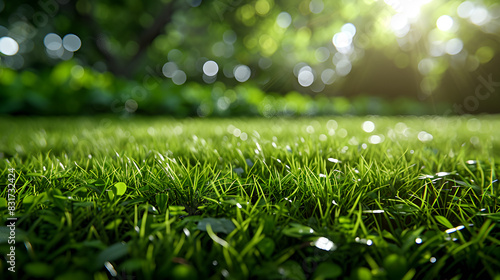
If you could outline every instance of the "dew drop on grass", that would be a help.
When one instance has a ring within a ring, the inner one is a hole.
[[[435,174],[437,175],[435,176],[442,177],[447,176],[452,174],[448,172],[439,172]]]
[[[104,264],[104,265],[109,272],[111,276],[116,277],[117,275],[117,273],[115,269],[112,264],[108,261],[107,260]]]
[[[242,207],[243,206],[239,203],[237,203],[236,205],[240,210]]]
[[[469,160],[465,162],[470,165],[474,165],[478,163],[477,162],[476,160]]]
[[[257,142],[255,142],[256,145],[258,150],[262,151],[262,149],[259,143]]]
[[[241,131],[241,130],[237,128],[233,130],[233,135],[236,137],[240,137],[242,132]]]
[[[478,137],[474,136],[470,138],[471,145],[472,143],[475,147],[476,146],[480,144],[480,141]]]
[[[452,228],[445,230],[445,233],[450,234],[463,229],[464,228],[466,227],[462,225],[461,225],[459,226],[458,226],[454,228]]]
[[[337,249],[337,247],[332,241],[325,237],[321,237],[314,241],[313,244],[314,246],[322,250],[329,251],[333,251]]]
[[[431,257],[430,260],[431,263],[434,263],[438,260],[434,257]]]
[[[33,248],[31,243],[29,241],[25,241],[24,244],[26,248],[26,249],[30,254],[34,254]]]
[[[328,158],[328,161],[335,163],[341,163],[341,161],[337,159],[333,158]]]
[[[215,259],[212,263],[213,266],[217,266],[218,264],[218,263]]]
[[[368,239],[366,243],[369,247],[370,246],[373,244],[373,241],[369,239],[369,241]]]
[[[334,130],[338,128],[338,123],[334,120],[329,120],[326,125],[326,127],[330,130]]]
[[[190,236],[190,232],[187,228],[183,228],[183,231],[188,238]]]
[[[366,210],[362,212],[365,213],[371,213],[375,214],[384,213],[385,211],[381,209],[377,209],[375,210]]]
[[[420,238],[416,238],[415,241],[416,244],[421,244],[422,243],[422,239]]]
[[[433,140],[433,136],[429,133],[425,131],[421,131],[420,133],[419,131],[417,138],[418,136],[418,139],[422,142],[428,142],[432,140]]]
[[[383,140],[381,139],[383,138],[378,135],[373,135],[368,138],[368,142],[372,144],[380,144]]]
[[[319,176],[319,177],[324,178],[328,177],[324,174],[320,173]]]
[[[348,133],[346,129],[343,128],[339,130],[337,134],[341,137],[344,138],[348,135]]]
[[[369,121],[365,121],[362,125],[362,128],[365,132],[370,133],[374,131],[375,129],[375,124],[373,122]]]

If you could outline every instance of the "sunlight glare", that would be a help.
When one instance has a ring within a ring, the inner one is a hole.
[[[472,12],[474,9],[474,4],[468,1],[466,1],[462,3],[457,7],[457,14],[462,18],[468,18],[471,16]]]
[[[439,17],[436,23],[436,26],[442,31],[449,31],[453,26],[454,22],[452,18],[450,16],[446,15],[443,15]]]
[[[461,52],[463,48],[463,41],[457,38],[452,38],[454,39],[451,39],[446,43],[445,52],[451,55],[455,55]]]
[[[3,37],[1,38],[0,39],[0,52],[7,56],[12,56],[16,54],[19,50],[19,45],[17,42],[17,41],[10,37]]]

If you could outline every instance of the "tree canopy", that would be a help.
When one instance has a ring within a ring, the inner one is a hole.
[[[44,0],[35,3],[31,1],[0,2],[0,38],[1,66],[0,79],[5,86],[17,79],[24,87],[33,85],[32,104],[52,103],[51,94],[39,95],[39,83],[50,75],[52,83],[68,85],[66,90],[92,96],[92,103],[112,103],[123,89],[131,95],[134,102],[156,102],[154,91],[170,91],[168,103],[175,107],[176,99],[202,98],[213,95],[214,88],[221,91],[212,107],[228,107],[244,92],[234,89],[240,86],[265,94],[272,92],[282,96],[293,92],[303,96],[330,97],[376,96],[392,99],[405,97],[423,102],[447,102],[465,106],[462,112],[494,111],[491,101],[499,96],[496,90],[500,76],[497,65],[499,61],[500,6],[496,1],[386,0],[325,1],[319,0],[286,1],[276,0],[231,1],[227,0],[151,1]],[[483,85],[482,94],[475,94],[483,80],[490,81],[489,86]],[[15,104],[8,92],[0,95]],[[200,100],[196,110],[204,110]],[[190,93],[181,93],[189,85]],[[129,85],[120,88],[120,82]]]

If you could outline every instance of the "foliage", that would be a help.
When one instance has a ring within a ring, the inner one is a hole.
[[[1,118],[0,170],[6,186],[8,168],[15,168],[17,192],[17,247],[16,256],[19,279],[106,279],[110,277],[145,279],[232,279],[253,278],[276,279],[328,279],[332,278],[373,279],[495,278],[500,276],[500,233],[498,165],[500,147],[498,130],[499,120],[494,117],[402,118],[356,117],[296,119],[237,119],[233,120],[149,118],[113,119],[84,117],[67,119],[43,118]],[[0,227],[0,252],[7,252],[5,227]],[[10,277],[6,263],[1,260],[2,278]],[[7,218],[6,204],[0,202],[2,220]]]
[[[316,96],[375,96],[393,99],[399,97],[437,102],[463,103],[480,86],[479,77],[492,74],[494,82],[498,81],[498,63],[499,5],[494,1],[433,1],[415,0],[373,1],[369,0],[343,1],[303,0],[290,1],[272,0],[232,1],[225,0],[155,1],[142,2],[134,1],[48,1],[36,2],[23,0],[0,5],[0,36],[10,36],[19,43],[19,52],[14,55],[1,55],[1,68],[30,72],[26,75],[42,77],[34,85],[29,83],[30,77],[24,77],[21,86],[34,90],[53,85],[41,85],[53,67],[60,68],[68,59],[87,70],[97,71],[109,83],[110,76],[124,77],[141,87],[141,96],[162,89],[163,95],[149,102],[175,104],[184,98],[177,87],[193,83],[208,88],[216,82],[231,90],[242,84],[253,89],[285,95],[292,92]],[[100,90],[103,80],[85,77],[83,86],[95,89],[85,91],[78,82],[58,93],[35,92],[36,98],[2,91],[0,97],[16,108],[15,113],[28,113],[31,107],[66,107],[69,112],[88,105],[77,102],[84,101],[100,104],[110,99],[110,95],[135,94],[133,87],[113,86],[107,90]],[[498,112],[498,108],[494,106],[498,97],[491,94],[490,99],[467,113]],[[81,49],[66,48],[61,38],[74,33],[81,41]],[[217,69],[207,74],[203,67],[208,60],[216,63]],[[245,79],[235,78],[238,66],[246,66]],[[49,33],[57,37],[54,48],[44,41]],[[81,67],[64,74],[81,77]],[[187,115],[191,105],[187,105],[180,115]],[[84,100],[72,97],[83,94]],[[131,99],[138,103],[143,101],[136,97]],[[172,94],[163,92],[172,89]]]
[[[292,91],[284,95],[264,92],[255,85],[250,83],[233,87],[229,87],[219,81],[209,86],[191,82],[180,87],[168,81],[155,83],[155,87],[148,90],[140,83],[115,77],[109,73],[94,72],[91,68],[84,68],[71,61],[61,63],[49,71],[38,72],[26,71],[18,73],[10,69],[0,69],[0,85],[2,89],[3,100],[0,104],[0,114],[7,115],[76,115],[113,114],[128,116],[136,114],[153,115],[167,115],[177,117],[197,116],[204,117],[259,116],[269,117],[276,116],[306,116],[350,114],[355,115],[369,114],[390,115],[416,115],[439,114],[451,111],[452,105],[445,103],[432,104],[424,102],[419,102],[403,97],[390,101],[381,98],[362,96],[352,99],[322,95],[311,96]]]

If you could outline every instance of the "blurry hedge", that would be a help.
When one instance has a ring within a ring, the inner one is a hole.
[[[331,115],[351,114],[356,115],[370,114],[387,115],[418,115],[443,113],[452,106],[448,104],[427,104],[408,99],[387,100],[375,97],[358,97],[351,99],[343,97],[329,97],[323,94],[309,96],[294,92],[281,95],[263,91],[251,83],[244,83],[233,88],[229,88],[219,82],[209,85],[192,82],[180,86],[159,77],[147,76],[141,82],[119,79],[107,72],[102,73],[76,65],[74,61],[66,61],[50,69],[34,72],[27,70],[20,72],[4,68],[0,70],[0,115],[62,115],[123,114],[167,115],[177,117],[198,116],[202,117],[259,116],[270,117],[274,116]]]

